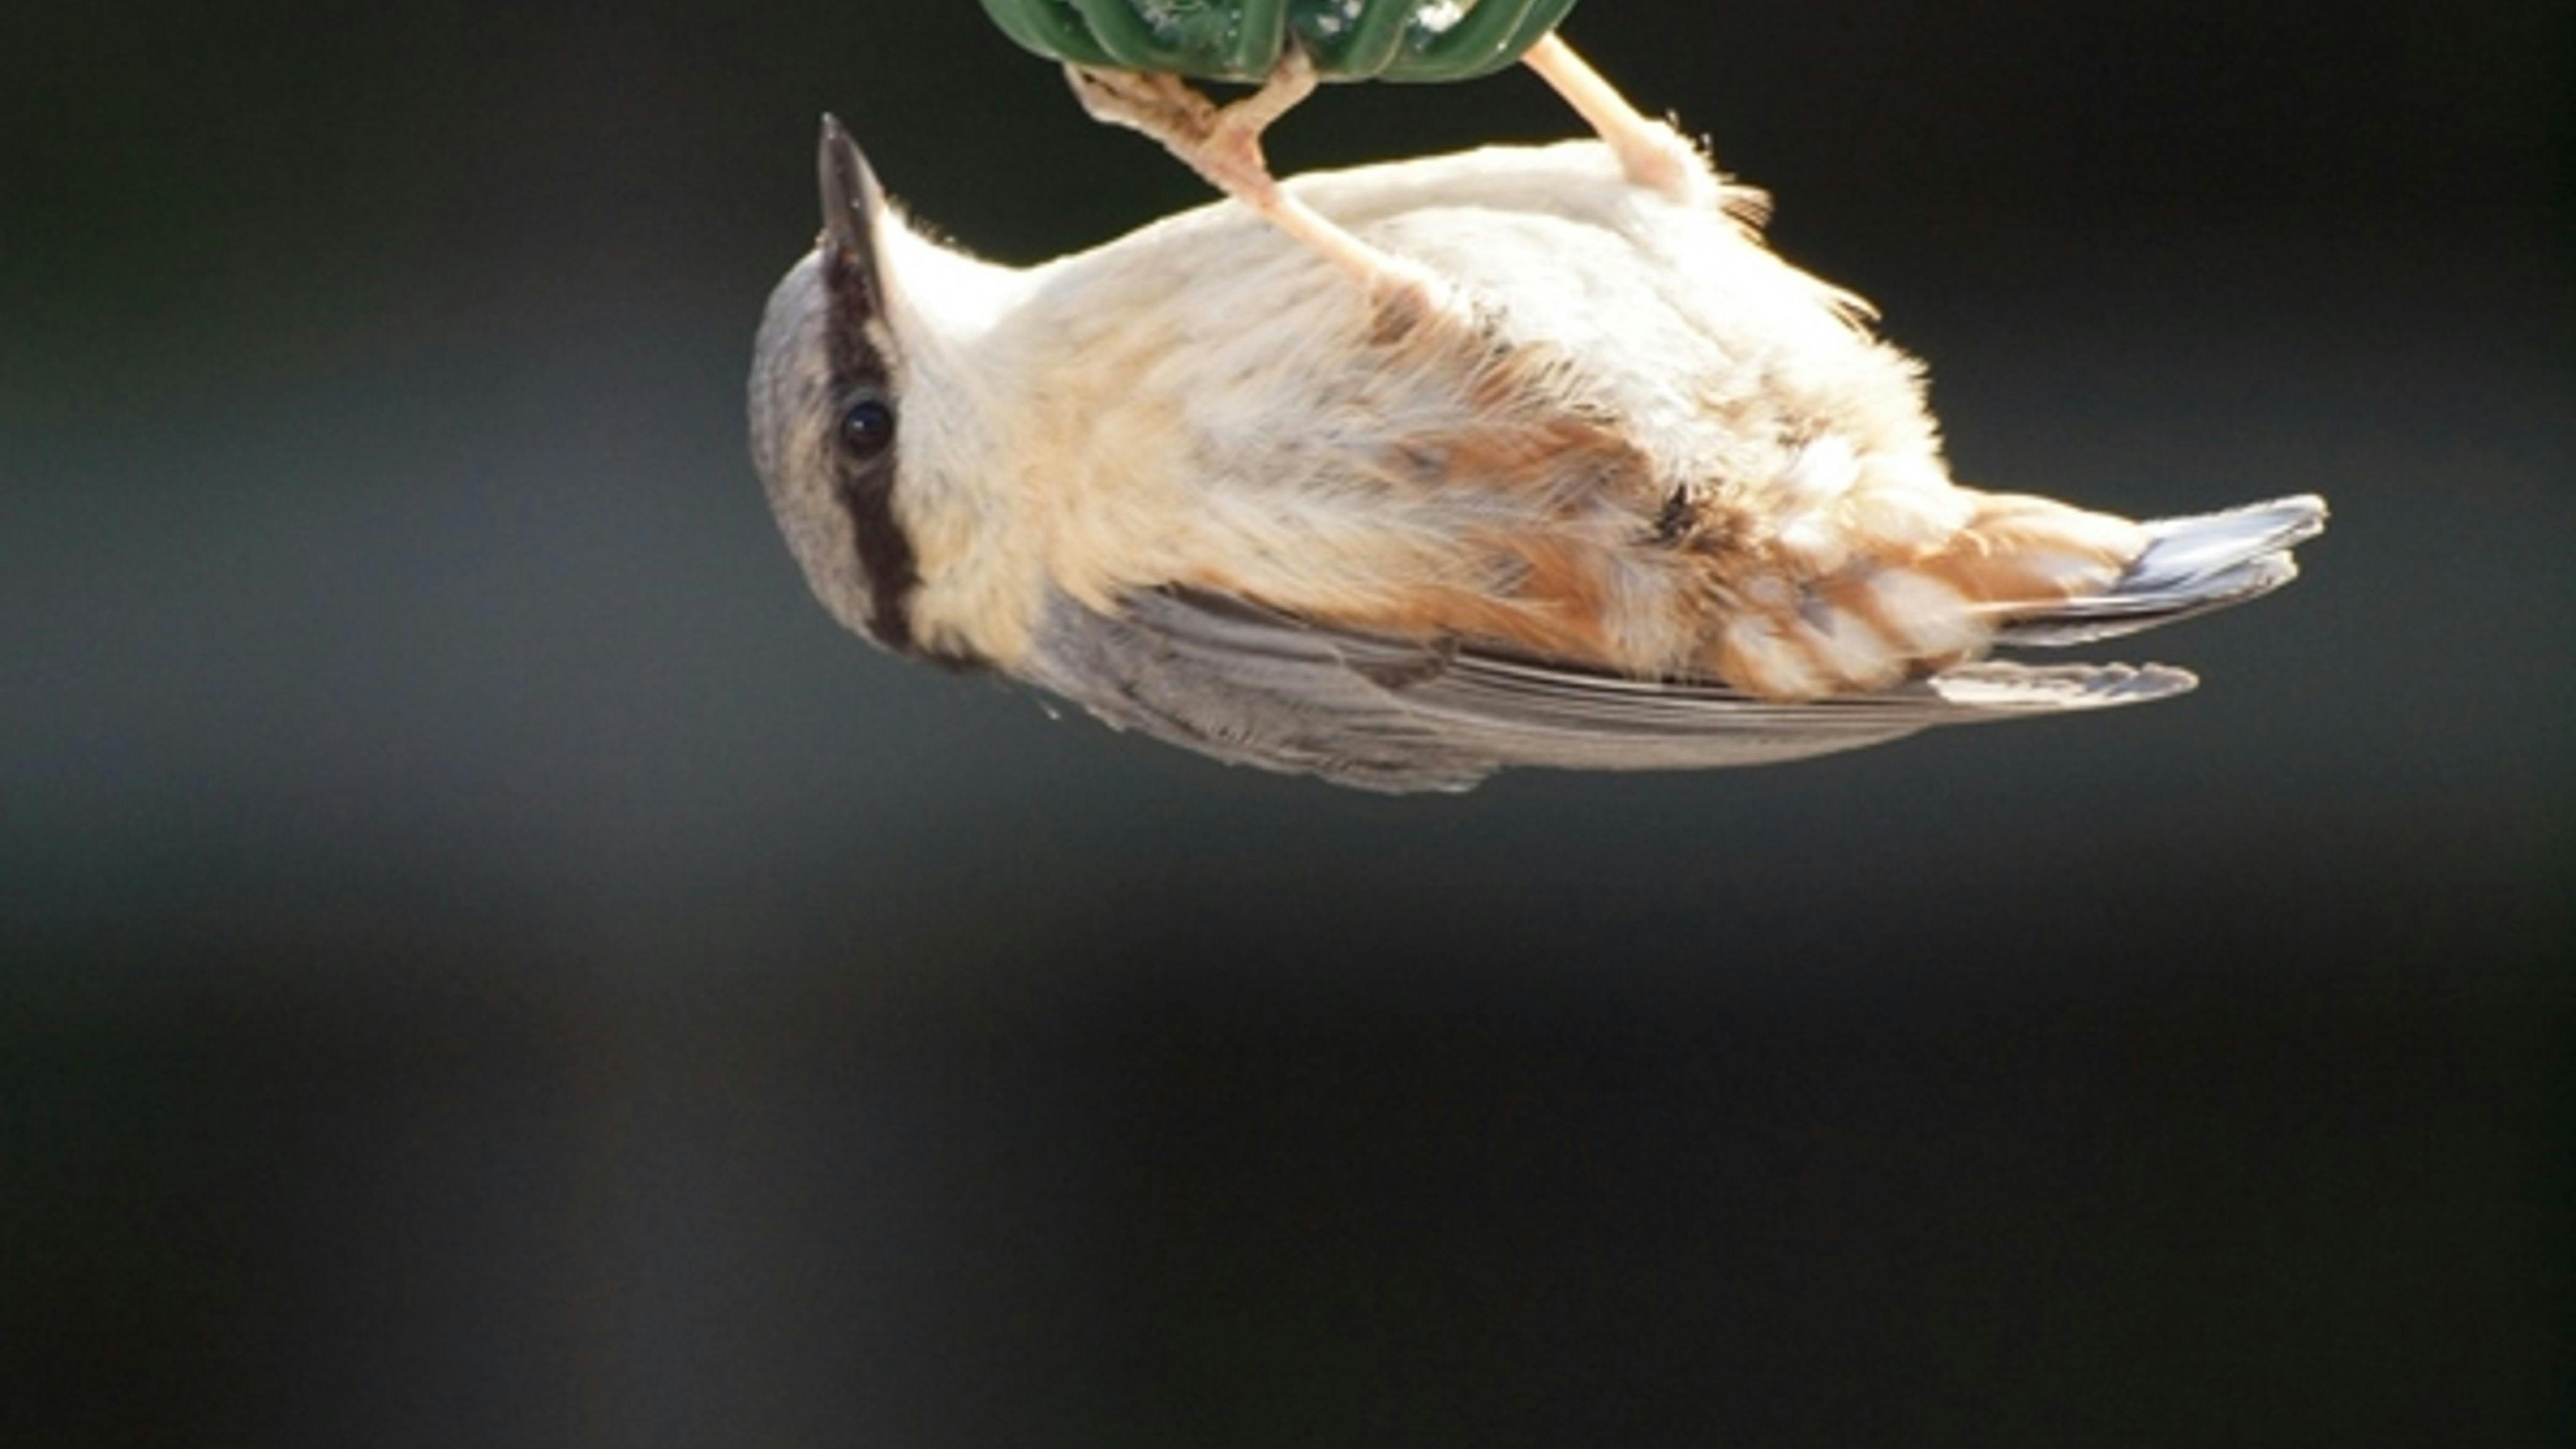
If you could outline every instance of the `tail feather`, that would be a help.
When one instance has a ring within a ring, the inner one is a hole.
[[[2107,591],[2066,601],[2007,624],[1997,635],[1998,643],[2049,646],[2070,645],[2129,634],[2256,598],[2293,580],[2298,571],[2290,549],[2322,531],[2328,514],[2325,501],[2316,495],[2302,495],[2211,514],[2147,522],[2150,544]]]

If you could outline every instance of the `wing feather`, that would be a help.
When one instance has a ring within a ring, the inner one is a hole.
[[[2188,673],[2160,666],[1971,664],[1889,690],[1794,703],[1765,701],[1710,683],[1635,680],[1440,643],[1422,643],[1317,626],[1237,600],[1177,590],[1132,595],[1115,615],[1096,612],[1066,597],[1054,600],[1024,675],[1106,721],[1227,761],[1389,792],[1466,789],[1499,768],[1678,769],[1771,763],[1881,743],[1933,726],[2143,702],[2183,692],[2196,683]]]

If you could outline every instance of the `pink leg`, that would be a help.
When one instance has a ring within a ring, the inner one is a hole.
[[[1523,62],[1555,89],[1614,151],[1629,179],[1681,203],[1714,201],[1718,190],[1705,157],[1669,126],[1643,116],[1556,33],[1549,34],[1524,54]]]
[[[1363,241],[1278,187],[1259,145],[1262,132],[1317,87],[1311,60],[1292,46],[1276,72],[1252,95],[1220,108],[1175,75],[1067,66],[1068,78],[1079,101],[1094,119],[1135,129],[1156,140],[1215,187],[1368,284],[1373,298],[1415,310],[1429,307],[1430,279],[1418,268]]]

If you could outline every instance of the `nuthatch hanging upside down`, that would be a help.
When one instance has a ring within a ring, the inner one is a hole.
[[[1770,762],[1880,742],[1929,727],[2167,698],[2195,681],[2166,666],[2031,666],[1985,659],[1992,646],[2067,644],[2128,633],[2264,594],[2295,576],[2289,549],[2324,525],[2317,497],[2148,523],[1952,482],[1911,360],[1871,336],[1865,303],[1781,262],[1756,237],[1761,196],[1724,183],[1675,137],[1655,152],[1693,158],[1686,177],[1632,175],[1636,150],[1602,142],[1490,149],[1298,178],[1281,190],[1367,258],[1393,259],[1388,285],[1355,285],[1351,266],[1230,201],[1169,218],[1097,249],[1022,270],[985,263],[924,239],[891,207],[850,139],[827,117],[820,154],[824,231],[770,299],[749,387],[752,452],[785,536],[815,592],[838,619],[893,652],[1000,671],[1065,696],[1099,717],[1220,758],[1385,790],[1465,788],[1500,767],[1681,768]]]

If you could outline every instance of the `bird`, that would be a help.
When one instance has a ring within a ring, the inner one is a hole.
[[[2297,576],[2292,549],[2324,528],[2326,504],[2312,494],[2149,522],[1953,479],[1915,360],[1880,338],[1868,303],[1783,261],[1760,237],[1768,203],[1661,122],[1643,150],[1605,138],[1486,148],[1310,173],[1274,185],[1326,231],[1322,246],[1234,197],[1178,213],[1093,248],[1025,267],[986,261],[937,239],[890,198],[850,134],[826,115],[817,154],[822,230],[771,293],[756,338],[747,399],[752,460],[791,555],[832,617],[895,655],[1033,684],[1106,722],[1227,762],[1391,793],[1467,790],[1503,768],[1689,769],[1771,763],[1882,743],[1940,725],[2032,718],[2170,698],[2198,681],[2169,665],[2023,663],[1994,651],[2113,638],[2259,597]]]

